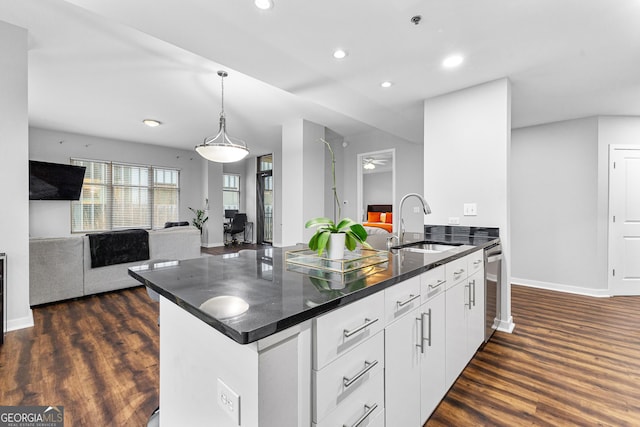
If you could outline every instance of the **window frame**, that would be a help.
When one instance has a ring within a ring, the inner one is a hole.
[[[235,173],[223,173],[222,181],[223,201],[223,213],[224,215],[224,210],[229,209],[234,209],[232,208],[227,208],[224,203],[224,196],[226,192],[233,193],[237,193],[237,197],[238,203],[237,210],[241,212],[241,192],[242,194],[241,185],[241,174]],[[236,187],[225,187],[225,176],[233,176],[237,177],[237,190],[233,189]]]
[[[87,184],[83,180],[81,199],[71,202],[70,217],[70,224],[71,234],[81,234],[105,232],[136,228],[151,230],[163,228],[164,224],[156,224],[154,220],[156,216],[156,190],[173,189],[165,184],[157,184],[155,175],[157,170],[169,171],[176,174],[175,198],[176,202],[174,209],[179,218],[181,188],[180,179],[181,169],[176,167],[132,163],[108,160],[103,160],[79,158],[70,158],[70,164],[78,164],[78,162],[106,165],[105,182]],[[114,207],[116,188],[137,189],[146,189],[148,196],[148,225],[134,225],[119,227],[114,227]],[[105,190],[105,228],[93,228],[89,230],[74,230],[73,219],[77,203],[81,204],[86,185],[99,186]],[[117,167],[146,169],[147,173],[146,186],[141,183],[135,184],[128,184],[116,183],[114,179],[114,166]]]

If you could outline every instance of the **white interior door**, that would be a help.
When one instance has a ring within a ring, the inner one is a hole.
[[[609,279],[609,285],[612,295],[640,295],[640,147],[620,146],[610,146],[609,191],[610,228],[609,233]]]

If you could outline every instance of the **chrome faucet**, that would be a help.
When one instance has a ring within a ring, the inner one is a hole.
[[[399,246],[402,246],[404,241],[404,223],[402,213],[403,215],[403,207],[405,200],[410,197],[414,197],[418,198],[422,205],[424,214],[426,215],[431,213],[431,209],[424,197],[416,193],[411,193],[404,195],[400,202],[399,208],[398,229],[398,242]]]

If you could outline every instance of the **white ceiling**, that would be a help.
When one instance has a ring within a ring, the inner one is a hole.
[[[640,115],[640,0],[384,0],[278,0],[271,11],[258,11],[250,0],[0,0],[0,19],[29,29],[29,116],[34,126],[190,149],[217,130],[220,99],[219,69],[229,70],[225,84],[225,107],[229,134],[244,139],[254,155],[270,152],[280,141],[281,123],[301,117],[324,125],[347,137],[375,127],[415,143],[423,142],[423,99],[504,77],[512,81],[512,126],[517,127],[594,115]],[[460,68],[447,71],[439,65],[445,56],[456,51],[467,58]],[[151,129],[140,124],[145,117],[161,120],[164,126]],[[330,56],[337,46],[346,49],[350,54],[340,62]],[[423,16],[420,26],[411,24],[410,18],[418,14]],[[378,85],[384,80],[394,81],[394,86],[384,90]]]

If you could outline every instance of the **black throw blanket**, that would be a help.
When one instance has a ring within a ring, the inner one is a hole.
[[[90,244],[91,264],[92,268],[144,260],[149,260],[149,251],[148,234],[146,230],[138,229],[126,230],[93,234],[88,234]]]

